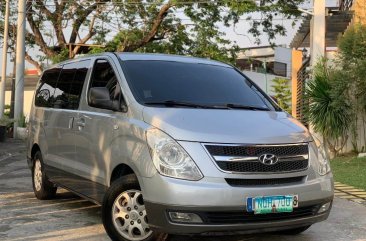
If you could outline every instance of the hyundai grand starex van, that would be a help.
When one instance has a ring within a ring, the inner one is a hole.
[[[234,67],[220,62],[196,58],[167,55],[120,53],[106,53],[64,62],[45,70],[38,84],[30,117],[28,147],[28,163],[32,173],[34,194],[39,199],[49,199],[54,197],[58,188],[64,188],[98,204],[102,205],[102,218],[104,226],[111,240],[142,241],[154,240],[157,234],[166,233],[185,235],[227,233],[280,232],[290,234],[297,234],[306,230],[313,224],[326,219],[331,209],[333,197],[333,180],[326,153],[321,143],[310,135],[305,127],[283,110],[254,83]]]

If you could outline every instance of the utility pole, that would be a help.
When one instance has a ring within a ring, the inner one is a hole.
[[[4,33],[4,40],[2,62],[2,73],[0,87],[0,118],[4,117],[5,99],[6,78],[7,66],[7,57],[8,45],[9,25],[9,0],[5,0],[6,2],[5,20]]]
[[[14,111],[15,93],[15,88],[16,66],[16,62],[15,53],[14,51],[12,55],[13,70],[11,80],[11,96],[10,113],[10,118],[13,119],[14,119]]]
[[[25,21],[26,9],[26,0],[18,0],[18,14],[17,31],[16,54],[16,69],[15,92],[15,100],[14,117],[16,121],[14,124],[14,138],[16,138],[16,131],[18,126],[18,122],[20,118],[23,114],[24,96],[24,84],[25,52],[25,29],[26,25]]]
[[[15,103],[14,105],[15,99],[15,87],[16,69],[16,44],[14,41],[13,45],[14,43],[13,51],[11,57],[12,58],[11,61],[13,65],[13,68],[11,82],[11,96],[10,113],[10,118],[13,119],[14,119],[14,111]],[[16,36],[16,31],[17,31],[16,27],[13,27],[13,36]]]

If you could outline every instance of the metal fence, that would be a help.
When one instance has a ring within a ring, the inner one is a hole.
[[[339,3],[339,10],[342,11],[347,11],[351,10],[351,8],[353,4],[354,0],[340,0]]]
[[[307,127],[308,127],[308,121],[305,113],[305,109],[308,104],[307,100],[304,98],[306,81],[309,77],[309,73],[308,68],[310,65],[310,58],[306,58],[303,62],[302,66],[298,72],[297,77],[297,92],[296,113],[296,118],[301,122]]]

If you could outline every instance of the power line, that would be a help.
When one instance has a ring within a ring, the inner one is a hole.
[[[88,5],[101,4],[105,4],[110,3],[116,5],[162,5],[167,4],[171,1],[167,1],[161,2],[163,1],[147,2],[119,2],[104,0],[99,0],[101,1],[94,2]],[[179,5],[198,4],[210,3],[212,4],[219,3],[224,4],[227,2],[218,0],[213,1],[207,0],[199,0],[197,1],[191,1],[181,2],[175,3],[175,5]],[[28,0],[28,2],[37,3],[41,3],[45,5],[49,5],[56,6],[56,4],[52,3],[46,3],[49,1],[39,0]],[[237,3],[253,3],[253,1],[251,0],[237,0]],[[73,0],[69,0],[68,3],[73,2]]]
[[[94,2],[91,4],[87,4],[84,6],[83,5],[84,2],[81,2],[81,4],[76,4],[81,7],[88,7],[95,5],[105,5],[110,4],[114,6],[146,6],[157,5],[157,6],[166,4],[169,2],[163,2],[159,1],[153,2],[117,2],[105,0],[100,0],[102,1]],[[177,6],[191,5],[198,4],[226,4],[226,2],[224,1],[218,1],[201,0],[197,1],[190,1],[178,3],[177,3],[172,7]],[[42,6],[49,7],[56,7],[56,4],[52,3],[45,2],[44,0],[27,0],[32,2],[32,4],[36,4],[40,5],[42,2]],[[244,3],[253,3],[253,1],[251,0],[237,0],[237,4]],[[286,11],[291,11],[298,12],[300,11],[296,8],[292,9],[286,9]],[[74,2],[73,0],[69,0],[69,3]],[[255,1],[258,2],[260,1]],[[272,11],[275,12],[277,11]]]

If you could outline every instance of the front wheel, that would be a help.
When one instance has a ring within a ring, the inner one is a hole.
[[[40,151],[38,151],[35,155],[33,161],[32,176],[32,180],[33,188],[36,198],[42,200],[51,199],[55,196],[57,189],[48,179],[45,172],[43,164],[42,156]]]
[[[102,209],[102,221],[107,233],[112,240],[125,241],[150,241],[155,240],[156,236],[150,228],[149,228],[147,215],[144,203],[143,198],[137,178],[134,174],[131,174],[120,178],[113,182],[107,192],[104,199]]]

